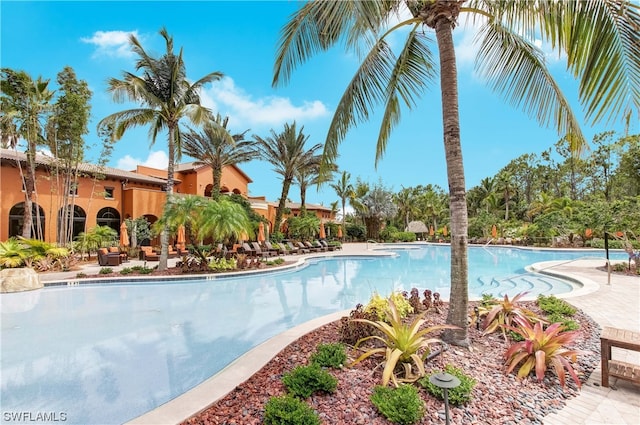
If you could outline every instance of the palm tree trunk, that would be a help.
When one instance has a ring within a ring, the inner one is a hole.
[[[167,173],[166,196],[166,202],[169,202],[171,197],[173,194],[173,189],[174,183],[173,183],[175,163],[175,129],[176,125],[168,125],[168,132],[169,137],[168,146],[168,162]],[[169,234],[169,230],[167,226],[165,226],[160,235],[161,247],[161,253],[159,259],[158,270],[163,271],[167,269],[168,265],[168,254]]]
[[[213,186],[212,190],[211,197],[213,200],[217,201],[220,197],[221,182],[222,168],[218,166],[213,169]]]
[[[26,153],[27,159],[27,172],[25,178],[25,206],[23,220],[22,236],[26,238],[31,238],[31,232],[33,224],[33,198],[35,190],[35,158],[36,152],[35,145],[28,142],[28,148]]]
[[[283,186],[279,203],[276,213],[275,221],[274,226],[275,231],[280,232],[281,223],[284,212],[286,205],[286,201],[292,180],[291,179],[285,178],[283,181]]]
[[[452,31],[452,23],[447,17],[440,17],[436,24],[436,35],[440,59],[441,93],[442,99],[444,144],[446,157],[450,199],[451,251],[451,290],[448,315],[446,322],[459,327],[459,330],[446,330],[442,336],[443,340],[458,345],[469,346],[467,331],[468,284],[467,236],[468,228],[468,222],[464,172],[460,136],[456,61]]]

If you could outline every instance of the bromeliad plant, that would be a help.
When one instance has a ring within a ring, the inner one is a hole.
[[[511,373],[519,365],[517,376],[521,378],[527,377],[533,369],[539,382],[542,381],[549,365],[553,366],[562,386],[565,387],[565,368],[578,387],[582,385],[571,363],[576,361],[577,355],[590,353],[588,351],[578,350],[572,350],[565,347],[576,339],[578,333],[571,331],[566,333],[561,323],[554,323],[543,329],[542,323],[538,322],[533,325],[525,318],[519,316],[512,319],[517,326],[504,326],[508,329],[522,336],[523,341],[514,343],[505,353],[507,367],[507,373]]]
[[[505,327],[511,326],[515,318],[520,318],[530,323],[534,323],[544,321],[533,312],[517,304],[519,300],[528,293],[524,292],[516,295],[510,300],[507,294],[504,295],[504,299],[489,308],[480,307],[479,316],[486,315],[483,322],[484,334],[492,333],[499,329],[501,330],[506,341],[506,331]]]
[[[383,347],[372,348],[364,353],[353,362],[352,366],[372,356],[384,356],[383,362],[382,385],[387,386],[390,380],[397,387],[400,382],[413,382],[425,375],[424,362],[430,352],[430,344],[441,343],[439,338],[427,338],[426,335],[437,330],[448,329],[458,329],[454,325],[439,325],[420,329],[425,322],[420,314],[412,323],[404,323],[392,298],[389,298],[385,320],[372,321],[365,319],[352,319],[355,321],[369,324],[383,335],[370,335],[359,340],[355,345],[356,350],[363,342],[370,340],[377,340],[383,343]],[[396,379],[395,370],[400,364],[403,368],[404,377]],[[416,373],[414,373],[412,365],[416,366]]]

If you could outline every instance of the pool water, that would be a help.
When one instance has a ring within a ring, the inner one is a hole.
[[[168,282],[121,284],[117,283],[51,287],[42,290],[1,295],[1,396],[2,423],[13,423],[21,412],[30,414],[22,419],[33,419],[38,415],[71,424],[109,424],[126,422],[178,396],[212,376],[242,354],[273,336],[311,319],[366,303],[374,291],[387,296],[392,290],[429,289],[440,292],[445,300],[449,294],[449,246],[427,246],[417,249],[397,249],[392,257],[340,257],[309,260],[307,264],[294,270],[255,274],[250,276]],[[473,248],[469,249],[469,291],[472,298],[488,292],[497,296],[529,289],[534,293],[560,293],[572,290],[572,285],[549,277],[526,274],[524,267],[535,262],[592,256],[604,258],[604,252],[584,251],[536,251],[513,248]]]

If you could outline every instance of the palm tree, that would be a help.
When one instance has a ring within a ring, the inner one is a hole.
[[[271,136],[264,139],[256,135],[252,135],[256,143],[255,148],[261,158],[275,166],[274,171],[282,176],[283,184],[275,219],[274,228],[277,232],[280,228],[288,194],[291,185],[294,179],[296,170],[305,164],[309,163],[311,159],[322,146],[321,144],[317,144],[305,151],[305,144],[309,137],[303,134],[303,126],[298,133],[295,122],[291,125],[285,123],[284,130],[280,133],[276,133],[272,128]]]
[[[1,96],[0,135],[3,147],[16,148],[22,138],[26,143],[26,171],[23,176],[24,182],[25,201],[22,232],[23,238],[31,238],[33,227],[33,213],[38,210],[33,208],[33,203],[36,192],[35,170],[36,166],[36,154],[37,146],[46,143],[45,130],[45,120],[49,115],[53,106],[51,102],[55,93],[48,88],[49,80],[43,80],[41,76],[34,80],[24,71],[17,71],[7,68],[2,68],[1,72],[0,89]],[[41,233],[36,237],[45,237]]]
[[[219,199],[220,193],[222,171],[224,167],[251,161],[257,156],[250,141],[244,139],[244,135],[248,130],[238,134],[231,135],[227,129],[228,117],[223,118],[218,114],[213,123],[206,123],[200,133],[192,129],[182,135],[183,139],[182,146],[183,153],[197,159],[193,164],[198,165],[207,165],[211,167],[213,176],[213,188],[210,196],[215,200]]]
[[[186,242],[193,247],[195,253],[205,265],[207,261],[205,255],[200,249],[197,243],[199,239],[197,234],[203,211],[207,202],[205,197],[190,195],[183,196],[171,196],[168,200],[164,209],[163,214],[158,221],[158,225],[175,231],[180,226],[184,226]]]
[[[206,84],[218,80],[223,76],[220,72],[211,72],[192,84],[187,80],[182,48],[177,56],[174,52],[173,39],[163,27],[159,33],[165,39],[166,51],[159,59],[149,56],[135,36],[131,34],[129,41],[133,51],[138,55],[136,70],[143,72],[140,76],[124,71],[122,80],[113,78],[108,81],[108,91],[112,93],[115,101],[120,103],[126,99],[139,103],[143,107],[118,112],[106,117],[98,124],[98,128],[112,124],[114,125],[113,139],[119,140],[129,128],[145,125],[151,125],[149,133],[152,145],[155,141],[158,133],[166,130],[168,134],[168,161],[166,191],[168,198],[173,194],[175,157],[181,153],[181,136],[179,122],[185,117],[197,126],[212,119],[210,110],[200,104],[199,90]],[[168,235],[166,229],[161,235],[162,248],[158,269],[165,270],[167,266],[168,250]]]
[[[469,345],[467,330],[468,281],[467,238],[468,222],[460,128],[456,59],[452,34],[461,13],[467,13],[482,24],[479,34],[480,45],[476,59],[479,74],[487,79],[491,86],[515,105],[521,106],[542,125],[554,125],[560,135],[572,134],[576,141],[585,144],[579,124],[563,94],[547,69],[543,53],[535,46],[533,38],[540,38],[567,54],[567,67],[580,81],[579,97],[586,105],[587,117],[594,122],[634,116],[640,104],[640,56],[638,52],[640,16],[639,6],[628,1],[532,1],[492,2],[484,0],[379,0],[363,2],[335,1],[305,2],[283,28],[275,62],[273,85],[288,82],[293,69],[313,55],[341,42],[348,48],[356,51],[364,46],[371,47],[339,102],[327,135],[324,152],[326,161],[333,162],[338,155],[338,146],[350,128],[370,117],[375,106],[385,104],[376,150],[376,161],[383,155],[392,129],[399,123],[402,103],[408,108],[416,106],[416,99],[435,75],[427,30],[434,30],[438,50],[444,141],[450,195],[451,233],[451,297],[447,323],[459,326],[459,330],[447,330],[443,336],[446,341],[462,345]],[[404,27],[410,28],[396,56],[387,37]],[[412,17],[396,24],[401,8],[408,8]]]
[[[298,185],[300,190],[300,211],[306,211],[306,192],[308,187],[313,185],[318,186],[330,180],[333,174],[337,169],[336,165],[331,165],[329,172],[321,172],[320,168],[322,157],[321,155],[314,155],[307,158],[306,163],[299,166],[296,170],[294,176],[294,183]]]
[[[398,210],[398,214],[403,221],[404,227],[405,230],[409,225],[409,222],[412,220],[417,209],[416,203],[417,199],[413,191],[409,188],[402,188],[401,191],[394,195],[394,201],[396,205]]]
[[[348,171],[343,171],[339,180],[335,183],[330,184],[330,187],[333,188],[339,198],[340,198],[342,207],[342,225],[344,229],[346,215],[346,211],[345,211],[347,199],[351,199],[354,194],[354,190],[353,186],[350,182],[351,175]]]

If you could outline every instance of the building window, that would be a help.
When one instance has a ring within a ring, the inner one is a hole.
[[[106,186],[104,187],[105,199],[114,199],[114,187],[106,187]]]
[[[72,196],[78,196],[78,184],[74,183],[72,183],[69,190],[69,195]]]

